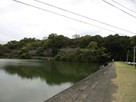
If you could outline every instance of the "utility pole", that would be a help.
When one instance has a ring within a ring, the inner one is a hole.
[[[127,58],[126,62],[130,61],[128,60],[129,56],[129,49],[127,53]]]
[[[134,50],[133,59],[134,67],[135,65],[135,56],[136,46],[134,46]]]

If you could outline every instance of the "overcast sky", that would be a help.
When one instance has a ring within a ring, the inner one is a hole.
[[[106,3],[101,0],[39,0],[45,2],[70,11],[86,16],[90,18],[98,20],[105,23],[133,32],[134,33],[131,33],[121,30],[113,28],[85,18],[72,14],[57,9],[37,2],[33,0],[18,0],[22,2],[23,2],[40,7],[44,9],[52,11],[81,21],[98,26],[111,30],[115,31],[116,32],[109,31],[92,26],[66,18],[47,12],[31,7],[18,3],[12,0],[0,0],[0,43],[2,44],[8,42],[6,41],[15,40],[19,40],[24,38],[25,37],[34,37],[40,39],[44,37],[48,37],[49,34],[54,33],[61,34],[65,36],[72,37],[72,35],[77,34],[81,35],[82,36],[89,34],[87,35],[94,35],[98,34],[102,36],[108,36],[109,34],[113,34],[118,33],[121,35],[125,35],[132,36],[136,35],[136,13],[135,13],[124,8],[117,4],[111,0],[104,0],[109,2],[127,12],[134,16],[134,17],[131,16],[126,14],[119,10]],[[134,11],[136,11],[136,1],[134,0],[114,0],[128,8]]]

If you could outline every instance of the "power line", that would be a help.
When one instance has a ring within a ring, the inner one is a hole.
[[[52,11],[41,8],[37,6],[32,5],[27,3],[16,0],[12,0],[18,3],[26,5],[37,9],[51,13],[57,15],[70,19],[78,22],[86,24],[92,26],[103,29],[109,31],[116,33],[118,32],[111,30],[95,25],[90,23],[88,23],[84,21],[80,20],[70,17],[57,13]],[[131,33],[133,33],[132,31]],[[136,34],[135,32],[134,34]]]
[[[136,18],[136,16],[133,15],[129,13],[124,10],[123,10],[120,8],[114,5],[107,1],[103,0],[102,1],[108,4],[121,11],[132,17]]]
[[[128,10],[130,10],[132,12],[136,13],[136,12],[132,10],[121,4],[114,0],[112,0],[112,1],[121,6],[127,9]]]
[[[125,15],[125,18],[123,15],[119,14],[115,11],[112,10],[113,13],[117,13],[115,14],[126,19],[127,21],[130,20],[134,23],[135,22],[136,24],[136,21],[133,20],[127,17],[127,19]],[[96,0],[95,1],[93,0],[92,0],[94,3],[104,8],[105,9],[110,11],[110,12],[112,11],[109,9],[107,9],[109,8],[103,5],[101,4],[103,3],[98,2],[100,3],[96,2]]]
[[[130,33],[134,33],[132,32],[119,27],[106,23],[103,22],[98,20],[94,19],[91,18],[77,13],[64,9],[51,4],[43,2],[38,0],[33,0],[35,1],[43,4],[46,5],[53,7],[66,12],[79,16],[93,21],[106,25],[117,29],[125,31]],[[135,32],[135,34],[136,34],[136,33]]]
[[[39,9],[43,11],[44,11],[54,14],[67,18],[78,22],[86,24],[99,28],[109,31],[116,33],[118,32],[111,30],[98,26],[84,21],[80,20],[70,17],[66,16],[62,14],[57,13],[52,11],[41,8],[37,6],[32,5],[27,3],[16,0],[12,0],[14,1],[28,6]],[[121,30],[124,31],[131,33],[136,34],[136,33],[130,31],[120,28],[116,27],[116,28]],[[112,26],[112,25],[111,24],[111,26]]]
[[[135,1],[131,0],[130,0],[131,2],[136,3]]]

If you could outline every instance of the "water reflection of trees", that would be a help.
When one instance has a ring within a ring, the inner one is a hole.
[[[77,82],[82,79],[98,70],[98,65],[96,64],[86,64],[76,63],[58,62],[48,61],[44,62],[45,61],[41,62],[35,62],[27,63],[23,65],[24,64],[12,65],[6,65],[4,68],[5,71],[9,74],[14,75],[16,74],[22,78],[32,79],[35,78],[39,78],[43,80],[46,80],[47,83],[51,85],[56,84],[60,85],[59,84],[67,82],[71,82],[73,83]]]

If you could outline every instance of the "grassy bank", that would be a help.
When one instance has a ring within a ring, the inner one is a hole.
[[[136,70],[134,66],[128,65],[122,62],[116,62],[117,78],[116,80],[118,85],[118,90],[117,94],[118,102],[136,102]]]

